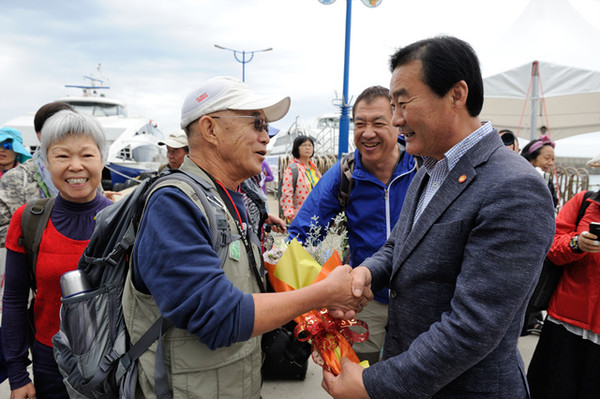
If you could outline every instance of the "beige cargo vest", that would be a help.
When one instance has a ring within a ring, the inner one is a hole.
[[[171,327],[165,335],[163,340],[165,362],[174,399],[181,398],[259,398],[261,383],[261,357],[260,336],[213,351],[200,342],[199,338],[185,330]],[[136,342],[141,336],[160,316],[159,310],[152,296],[144,294],[136,290],[131,281],[131,267],[125,284],[122,303],[125,320],[132,342]],[[230,230],[238,240],[241,249],[239,261],[227,256],[223,268],[228,279],[238,288],[245,293],[255,293],[260,292],[255,276],[251,270],[244,246],[239,237],[233,218],[226,212]],[[154,379],[154,365],[157,345],[155,342],[138,360],[138,382],[137,395],[146,398],[155,398]],[[209,182],[218,198],[214,185],[208,176],[190,160],[186,157],[181,169],[198,176]],[[205,211],[199,201],[194,199],[193,189],[183,183],[176,185],[192,199],[203,212]],[[257,265],[260,265],[260,248],[252,244]]]

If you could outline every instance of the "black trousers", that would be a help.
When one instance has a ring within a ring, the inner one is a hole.
[[[563,326],[546,320],[529,366],[527,375],[532,399],[562,399],[566,398],[575,399],[596,399],[600,397],[600,346],[571,333]]]
[[[70,399],[62,380],[62,376],[59,371],[53,356],[53,348],[42,344],[36,340],[33,349],[33,378],[36,391],[36,397],[40,399]]]

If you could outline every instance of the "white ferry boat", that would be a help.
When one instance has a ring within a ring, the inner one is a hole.
[[[167,162],[165,148],[157,144],[165,138],[156,121],[140,116],[129,116],[125,103],[120,100],[106,97],[101,91],[107,90],[111,87],[104,84],[104,80],[96,77],[83,76],[90,83],[85,85],[66,85],[65,87],[81,89],[83,94],[76,96],[67,96],[55,100],[67,103],[81,113],[95,117],[103,127],[109,148],[107,162],[107,168],[110,172],[110,180],[112,184],[123,183],[128,179],[136,177],[145,172],[155,172],[160,165]],[[9,120],[3,125],[18,129],[23,135],[24,145],[33,152],[40,145],[33,126],[34,110],[25,115]],[[103,180],[108,178],[104,175]],[[102,182],[107,185],[106,181]]]

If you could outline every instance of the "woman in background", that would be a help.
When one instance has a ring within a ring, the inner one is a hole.
[[[21,133],[16,129],[8,127],[2,127],[0,130],[0,177],[2,177],[7,171],[12,169],[31,158],[31,155],[23,145],[23,141]]]
[[[558,198],[555,186],[553,181],[554,163],[554,152],[555,144],[547,135],[543,135],[538,139],[530,141],[521,151],[521,155],[527,160],[538,170],[547,183],[553,199],[554,207],[558,206]],[[525,322],[521,334],[522,337],[531,333],[540,334],[543,326],[543,316],[542,312],[531,312],[527,309],[525,317]]]
[[[15,211],[24,204],[40,198],[48,198],[55,197],[58,193],[52,181],[46,165],[40,155],[39,151],[36,151],[32,158],[14,168],[4,175],[0,182],[0,247],[4,247],[4,242],[10,219]],[[34,129],[38,138],[41,143],[41,131],[45,121],[58,112],[62,110],[75,110],[69,105],[62,102],[54,102],[46,104],[39,108],[34,117]]]
[[[61,292],[59,280],[62,274],[75,269],[94,229],[96,214],[112,202],[98,193],[106,151],[105,136],[99,123],[93,118],[64,109],[47,120],[42,130],[40,156],[45,162],[52,181],[58,192],[49,220],[41,239],[35,271],[35,282],[37,290],[33,312],[35,335],[32,348],[33,366],[33,384],[27,370],[29,364],[28,351],[30,342],[27,305],[32,282],[28,271],[33,269],[28,263],[23,246],[18,237],[22,236],[21,221],[25,205],[16,210],[10,222],[6,239],[6,282],[3,302],[2,327],[2,338],[11,391],[11,399],[38,398],[44,399],[69,398],[53,356],[52,337],[58,332],[60,323],[59,315]]]
[[[291,223],[309,194],[322,176],[320,172],[311,160],[314,154],[314,140],[308,136],[299,136],[294,141],[292,151],[293,158],[289,163],[284,173],[282,184],[282,192],[280,200],[280,205],[282,209],[284,219],[289,223]],[[292,169],[296,169],[297,173],[296,181],[294,183],[294,174]]]
[[[547,256],[550,261],[563,269],[562,274],[548,306],[546,319],[529,366],[527,374],[532,399],[561,398],[600,398],[600,301],[600,236],[589,231],[591,222],[600,222],[600,193],[594,193],[586,200],[582,191],[569,200],[561,209],[556,220],[556,230],[554,240]],[[578,224],[576,224],[583,200],[589,202],[584,214]]]
[[[554,204],[555,208],[558,204],[558,198],[553,180],[554,164],[555,153],[554,155],[555,144],[547,135],[543,135],[538,139],[530,141],[521,151],[521,155],[533,165],[542,175],[548,183],[548,186],[552,194]]]

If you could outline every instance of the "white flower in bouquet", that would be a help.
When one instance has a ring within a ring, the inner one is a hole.
[[[267,251],[263,252],[263,258],[266,263],[276,264],[284,253],[287,248],[287,244],[284,239],[279,239],[274,242],[272,248]]]
[[[339,255],[343,260],[347,247],[347,234],[345,220],[345,213],[341,212],[325,227],[318,224],[318,216],[311,217],[311,224],[304,247],[315,260],[321,264],[325,263],[331,256],[336,249]]]

